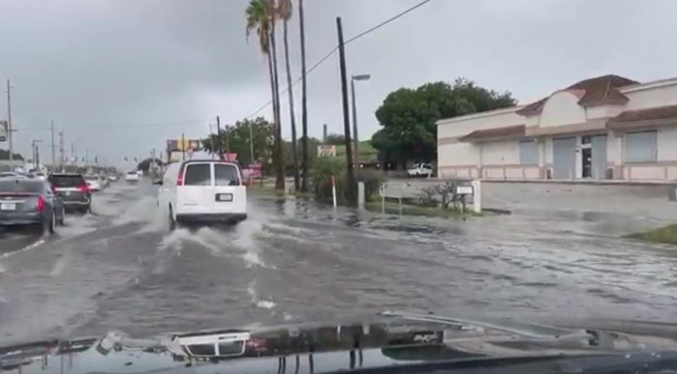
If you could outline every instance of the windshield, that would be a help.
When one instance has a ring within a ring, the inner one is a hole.
[[[84,180],[82,176],[74,175],[71,176],[67,175],[53,175],[49,177],[49,181],[53,186],[58,187],[76,187],[80,186],[84,184]]]
[[[202,359],[245,351],[264,342],[196,337],[202,330],[236,334],[254,327],[289,326],[287,336],[293,339],[296,326],[311,322],[323,325],[299,341],[308,346],[337,332],[337,321],[357,326],[385,311],[470,320],[491,320],[497,325],[524,323],[579,329],[560,338],[583,343],[603,322],[641,334],[649,327],[677,325],[677,50],[670,41],[677,32],[677,0],[351,0],[203,0],[164,1],[0,0],[0,172],[17,172],[21,177],[1,178],[0,192],[39,191],[41,184],[12,184],[19,181],[45,182],[44,197],[19,198],[0,194],[0,362],[6,345],[55,339],[101,338],[112,331],[132,340],[190,334],[186,349]],[[496,354],[543,355],[547,348],[536,334],[494,345]],[[354,328],[327,349],[361,349],[362,337],[376,332]],[[488,337],[479,333],[454,350],[466,358],[481,352]],[[601,334],[595,351],[641,350],[641,344],[608,343]],[[119,361],[114,370],[137,373],[153,369]],[[459,340],[460,327],[443,332],[442,345]],[[438,340],[424,334],[405,341],[430,344]],[[71,367],[103,374],[87,361]],[[293,357],[269,345],[279,357]],[[16,201],[31,201],[30,211]]]
[[[25,181],[23,180],[19,181],[15,180],[2,180],[0,183],[0,194],[5,193],[41,193],[45,192],[45,184],[42,182]]]

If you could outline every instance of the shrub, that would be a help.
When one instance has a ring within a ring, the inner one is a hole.
[[[344,190],[340,186],[345,183],[341,183],[341,177],[344,173],[345,169],[345,162],[341,159],[325,157],[327,158],[319,158],[315,161],[311,170],[311,180],[312,186],[316,199],[321,200],[332,200],[332,190],[331,177],[334,176],[337,178],[337,200],[342,201],[344,195],[340,192]]]

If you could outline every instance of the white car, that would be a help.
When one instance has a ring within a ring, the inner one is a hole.
[[[136,171],[129,171],[131,172],[127,172],[125,178],[126,182],[131,183],[137,183],[140,181],[140,177],[138,172]]]
[[[100,191],[101,187],[101,184],[98,176],[92,175],[86,175],[85,177],[84,175],[85,183],[86,181],[88,187],[91,192],[96,192]]]
[[[413,168],[407,170],[407,174],[409,178],[420,177],[432,177],[433,172],[433,168],[431,164],[427,163],[416,163]]]
[[[160,184],[158,195],[158,205],[168,213],[171,228],[175,227],[177,222],[230,223],[235,223],[247,219],[247,191],[242,182],[241,173],[237,164],[229,162],[214,160],[191,160],[171,164],[167,169]]]

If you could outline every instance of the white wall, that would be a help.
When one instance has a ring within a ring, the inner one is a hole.
[[[586,116],[585,109],[578,105],[579,98],[571,92],[564,91],[560,91],[553,94],[546,102],[541,113],[540,120],[540,126],[547,127],[582,123],[586,121]]]
[[[518,108],[512,108],[509,110],[504,110],[486,113],[478,115],[473,115],[438,121],[437,134],[438,139],[458,137],[464,136],[476,130],[480,130],[504,127],[521,125],[525,124],[525,118],[515,113]]]
[[[625,105],[625,110],[636,110],[677,104],[677,84],[668,86],[634,91],[630,90],[623,93],[629,98],[629,102]]]
[[[456,143],[452,144],[438,145],[438,167],[441,168],[447,166],[476,166],[479,162],[479,147],[476,146],[470,143]]]
[[[677,127],[666,127],[658,130],[657,139],[657,146],[658,150],[657,161],[677,161]]]
[[[519,146],[517,140],[512,140],[510,141],[482,143],[482,166],[503,165],[517,165],[520,163],[519,150]]]

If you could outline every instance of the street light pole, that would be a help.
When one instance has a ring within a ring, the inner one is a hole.
[[[11,90],[10,81],[11,80],[7,79],[7,105],[8,125],[8,129],[9,151],[9,162],[11,171],[14,171],[13,158],[13,132],[11,114]]]
[[[370,74],[363,74],[361,75],[353,75],[351,78],[352,111],[353,126],[354,144],[354,163],[355,167],[359,169],[360,165],[359,152],[359,146],[358,127],[356,107],[355,81],[366,80],[370,79]]]

